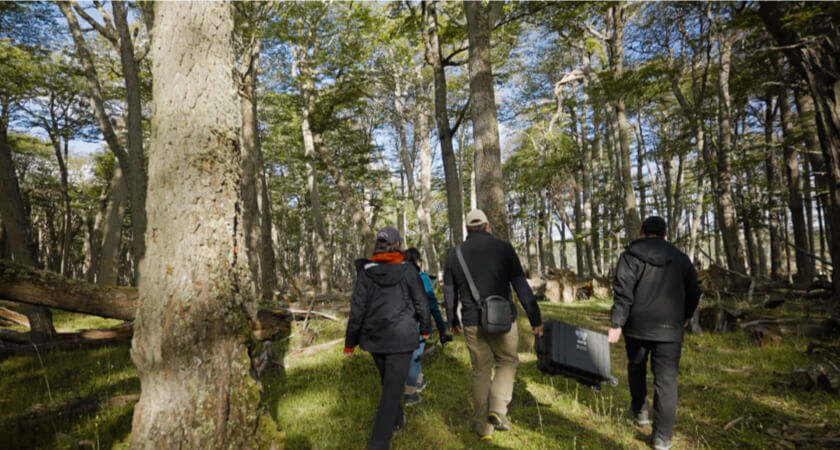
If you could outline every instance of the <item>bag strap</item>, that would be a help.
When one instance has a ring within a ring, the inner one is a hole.
[[[480,298],[478,290],[474,282],[468,267],[466,263],[461,249],[461,244],[456,247],[456,253],[462,269],[469,286],[471,293],[473,297],[474,301],[478,302]]]

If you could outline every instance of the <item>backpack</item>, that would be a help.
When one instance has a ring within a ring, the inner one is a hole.
[[[479,324],[482,330],[489,334],[500,334],[507,333],[511,329],[513,318],[513,313],[512,304],[507,298],[497,295],[493,295],[483,298],[480,296],[464,258],[460,244],[456,249],[457,256],[469,286],[473,299],[478,306],[480,314]]]

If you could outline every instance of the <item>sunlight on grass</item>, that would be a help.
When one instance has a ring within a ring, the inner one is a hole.
[[[620,380],[617,388],[605,385],[600,393],[561,376],[547,376],[537,370],[531,331],[524,314],[520,314],[520,362],[509,414],[513,429],[495,433],[490,443],[477,440],[471,425],[470,361],[462,336],[424,361],[424,371],[429,383],[419,405],[407,408],[407,426],[392,442],[393,449],[626,449],[647,449],[650,428],[637,429],[626,415],[630,400],[627,384],[624,343],[611,347],[612,374]],[[724,334],[687,335],[683,350],[674,448],[774,448],[777,444],[766,430],[809,426],[822,434],[840,431],[840,397],[822,392],[806,393],[783,385],[793,367],[811,367],[815,360],[804,352],[810,340],[788,335],[777,345],[756,348],[742,331]],[[59,416],[35,425],[26,425],[26,411],[36,404],[46,404],[78,397],[102,399],[139,392],[139,382],[126,345],[94,349],[42,353],[43,366],[36,355],[13,356],[0,361],[0,448],[75,448],[82,440],[95,448],[126,448],[134,402],[115,407],[101,407],[94,412],[70,417]],[[378,374],[369,354],[360,350],[351,358],[343,357],[339,343],[312,355],[285,358],[286,373],[263,377],[265,403],[284,435],[283,447],[290,449],[364,449],[368,439],[380,394]],[[540,304],[544,319],[558,319],[603,333],[608,325],[610,299],[583,301],[570,305]],[[65,331],[114,326],[121,322],[56,312],[57,325]],[[343,337],[345,323],[315,318],[310,322],[312,346]],[[303,345],[302,322],[295,322],[289,342],[290,351]],[[790,305],[789,310],[800,311],[802,306]],[[736,423],[724,431],[725,425],[737,419]]]

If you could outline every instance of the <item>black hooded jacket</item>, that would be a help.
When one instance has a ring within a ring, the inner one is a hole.
[[[419,333],[428,334],[431,330],[429,305],[416,268],[411,263],[387,264],[361,259],[355,262],[357,270],[357,279],[351,299],[351,308],[345,338],[345,347],[351,348],[357,345],[371,353],[399,353],[412,351],[419,346]]]
[[[611,310],[611,327],[622,328],[625,335],[633,338],[674,343],[683,339],[683,322],[692,317],[697,307],[700,294],[696,271],[689,258],[672,244],[661,238],[651,237],[636,240],[629,245],[619,258],[614,281],[614,304]]]

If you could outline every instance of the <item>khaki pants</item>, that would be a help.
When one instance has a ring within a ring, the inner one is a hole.
[[[514,321],[509,332],[502,334],[489,334],[484,332],[477,326],[464,327],[464,332],[472,366],[472,381],[473,403],[475,411],[474,418],[474,430],[482,436],[492,434],[493,426],[488,423],[488,415],[490,411],[502,414],[507,414],[507,407],[512,398],[514,378],[519,361],[517,352],[518,340],[518,327]],[[495,365],[495,376],[490,377]]]

